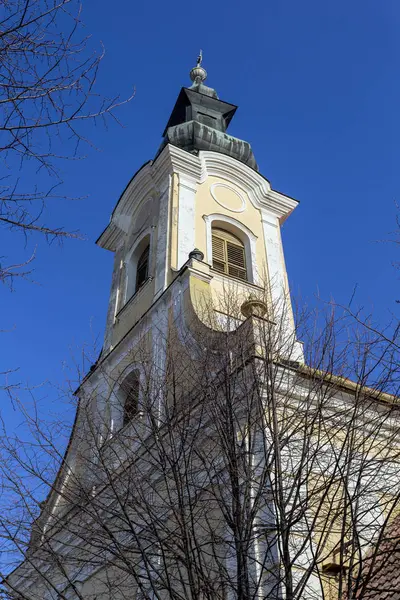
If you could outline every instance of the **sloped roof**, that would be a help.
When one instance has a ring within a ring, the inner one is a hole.
[[[364,573],[365,583],[361,582],[356,597],[365,600],[400,600],[400,515],[397,515],[386,529],[378,546],[365,561],[362,576]]]

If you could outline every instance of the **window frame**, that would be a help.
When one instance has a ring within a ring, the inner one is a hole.
[[[213,253],[212,260],[212,268],[221,273],[248,282],[248,273],[245,247],[243,242],[238,237],[226,230],[219,227],[212,227],[211,231],[212,239],[212,249]],[[240,250],[236,260],[232,256],[232,249],[237,251]],[[217,239],[220,244],[220,252],[218,256],[216,254]],[[219,262],[219,267],[215,264]]]
[[[126,427],[132,422],[137,419],[142,419],[143,415],[143,380],[144,374],[140,364],[133,363],[116,377],[117,379],[111,390],[107,401],[108,405],[108,430],[107,441],[116,437]],[[136,409],[129,420],[125,418],[125,405],[127,398],[128,386],[123,389],[131,377],[136,377],[137,381],[137,394]]]
[[[239,239],[243,243],[245,250],[245,256],[247,275],[247,280],[237,279],[245,284],[248,283],[256,285],[261,284],[262,281],[258,273],[256,253],[256,244],[258,237],[242,223],[236,219],[220,213],[215,213],[207,215],[202,215],[206,225],[206,259],[211,268],[213,263],[212,242],[212,229],[215,228],[225,230]],[[223,276],[231,277],[230,275],[219,273]]]
[[[121,282],[123,293],[121,294],[122,300],[121,308],[131,300],[144,286],[148,280],[152,278],[151,271],[153,252],[153,229],[150,225],[135,242],[127,253],[124,262],[124,276]],[[138,289],[137,285],[137,273],[139,261],[142,255],[145,251],[147,247],[149,248],[147,265],[147,276]]]
[[[137,369],[132,369],[120,384],[121,395],[123,395],[122,420],[121,429],[127,426],[139,414],[140,394],[140,371]],[[126,406],[129,402],[132,406]]]
[[[149,270],[150,264],[149,266],[150,250],[150,241],[145,247],[139,257],[137,261],[136,268],[135,287],[132,295],[135,295],[139,290],[146,282],[149,277]],[[139,276],[143,267],[145,272],[143,279],[140,279]]]

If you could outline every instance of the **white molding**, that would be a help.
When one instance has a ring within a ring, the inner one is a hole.
[[[164,291],[168,283],[168,272],[167,268],[168,264],[168,250],[169,252],[168,242],[170,235],[170,220],[169,216],[171,196],[170,195],[171,176],[169,174],[166,178],[168,183],[159,199],[159,206],[157,230],[157,239],[156,246],[157,250],[155,258],[154,275],[155,284],[154,285],[154,300]]]
[[[151,243],[152,242],[154,226],[150,225],[145,229],[140,234],[132,244],[128,250],[126,254],[125,261],[129,261],[130,260],[132,255],[136,249],[140,244],[142,241],[146,236],[150,236]],[[151,248],[150,251],[151,253]]]
[[[216,152],[202,151],[198,154],[202,162],[202,167],[201,182],[205,181],[208,176],[222,177],[228,181],[235,184],[248,195],[249,199],[254,206],[259,209],[266,208],[273,214],[284,220],[294,209],[298,205],[298,201],[272,189],[269,182],[260,174],[243,163],[231,157]]]
[[[121,196],[113,212],[109,225],[101,235],[97,242],[100,246],[114,251],[122,233],[120,216],[131,215],[133,205],[138,197],[157,196],[164,193],[169,183],[168,175],[175,172],[190,179],[197,184],[204,182],[208,176],[216,176],[235,184],[246,194],[254,207],[266,209],[282,221],[287,218],[297,205],[298,201],[272,189],[269,182],[262,175],[238,160],[218,152],[206,151],[200,151],[198,156],[176,147],[168,144],[157,157],[155,161],[145,164],[131,180]]]
[[[261,214],[261,220],[263,224],[266,223],[264,224],[270,225],[274,227],[279,227],[279,220],[276,215],[272,215],[268,213],[265,209],[262,209]]]
[[[185,174],[190,178],[191,178],[199,184],[201,176],[202,170],[201,158],[186,151],[171,145],[167,145],[163,151],[155,164],[156,168],[160,168],[158,163],[161,157],[164,160],[168,160],[169,165],[168,166],[170,172],[177,172],[181,174]]]
[[[189,257],[189,253],[195,248],[196,218],[196,198],[197,184],[195,179],[185,174],[179,174],[179,194],[178,209],[177,230],[178,254],[177,267],[178,271],[187,261]]]
[[[152,176],[152,163],[146,163],[134,176],[128,184],[119,199],[112,213],[109,224],[99,238],[97,244],[104,248],[114,251],[121,237],[125,232],[121,225],[124,221],[124,216],[131,216],[134,204],[137,198],[146,198],[150,196],[154,197],[158,195]]]
[[[124,427],[122,422],[124,413],[125,392],[122,390],[122,386],[127,377],[134,371],[139,372],[139,385],[138,408],[137,418],[140,418],[140,413],[144,411],[143,400],[143,395],[142,391],[145,383],[145,373],[143,363],[134,362],[127,365],[118,376],[118,379],[115,383],[108,396],[110,421],[109,426],[110,437],[112,437]]]

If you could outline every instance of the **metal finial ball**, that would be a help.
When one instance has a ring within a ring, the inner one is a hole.
[[[198,65],[190,70],[190,78],[192,82],[197,83],[202,83],[207,78],[207,74],[206,70],[202,67]]]
[[[204,253],[200,250],[197,248],[196,248],[190,252],[188,256],[189,256],[189,259],[194,259],[200,261],[200,262],[204,260]]]

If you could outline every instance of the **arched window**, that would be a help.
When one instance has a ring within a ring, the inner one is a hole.
[[[125,297],[125,301],[127,301],[138,292],[140,288],[144,285],[149,278],[150,272],[150,236],[145,236],[131,254],[127,261],[126,290]]]
[[[212,265],[215,270],[243,280],[248,280],[246,265],[245,248],[241,240],[231,233],[225,230],[217,228],[212,228]]]
[[[140,385],[140,375],[138,371],[132,371],[123,382],[121,386],[123,401],[123,419],[122,426],[127,425],[135,416],[138,412]]]
[[[149,243],[143,251],[138,260],[136,273],[135,294],[139,290],[141,286],[145,283],[148,278],[149,272],[149,254],[150,248]]]

